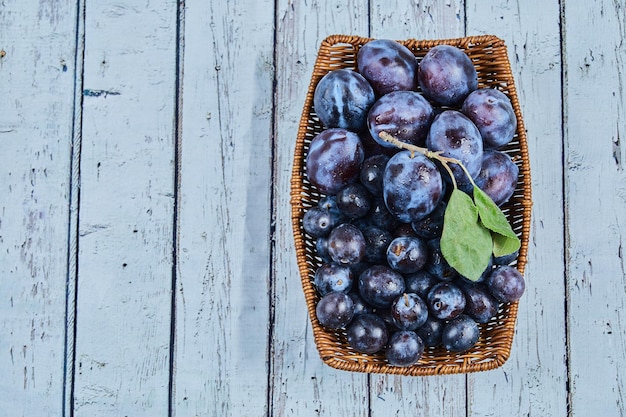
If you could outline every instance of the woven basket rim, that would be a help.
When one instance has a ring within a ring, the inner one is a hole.
[[[355,49],[375,38],[336,34],[327,37],[321,42],[305,100],[299,126],[294,153],[291,182],[292,228],[298,266],[317,349],[323,362],[335,369],[358,372],[421,376],[453,374],[485,371],[501,367],[509,358],[517,319],[518,301],[504,306],[506,316],[498,328],[498,339],[503,348],[494,349],[495,353],[487,352],[487,360],[482,360],[486,353],[474,356],[472,350],[459,354],[453,354],[438,348],[430,353],[437,358],[443,358],[438,362],[432,363],[423,358],[415,365],[408,367],[393,366],[374,359],[372,355],[358,354],[340,346],[341,342],[336,334],[325,329],[317,321],[315,314],[316,294],[311,279],[313,265],[307,256],[306,247],[307,240],[301,228],[301,218],[306,207],[303,201],[312,191],[304,189],[305,178],[303,172],[306,136],[311,135],[310,126],[313,94],[318,81],[329,69],[329,61],[337,62],[336,49],[342,45],[350,45]],[[521,192],[510,212],[516,212],[522,218],[516,218],[518,234],[522,243],[515,267],[523,274],[527,260],[532,202],[530,169],[526,133],[505,43],[494,34],[454,38],[425,40],[409,39],[397,41],[413,50],[426,50],[440,44],[452,45],[469,51],[482,45],[488,45],[492,64],[497,58],[498,71],[496,75],[506,81],[506,89],[518,121],[516,136],[519,148],[511,152],[518,158],[520,171],[518,188]],[[481,335],[485,326],[481,324]]]

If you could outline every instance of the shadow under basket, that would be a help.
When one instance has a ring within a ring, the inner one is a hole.
[[[331,70],[345,68],[356,69],[356,58],[359,48],[372,39],[354,36],[334,35],[325,39],[321,44],[306,97],[297,136],[291,182],[291,199],[293,234],[302,286],[312,326],[315,342],[321,358],[326,364],[334,368],[348,371],[419,376],[464,373],[490,370],[503,365],[510,355],[518,309],[518,303],[501,304],[498,313],[490,322],[480,325],[480,337],[477,343],[471,350],[460,353],[447,352],[443,347],[426,348],[422,357],[414,366],[400,367],[390,365],[382,352],[375,354],[365,354],[354,351],[347,343],[345,330],[332,331],[322,327],[316,318],[315,307],[320,298],[313,283],[314,274],[323,261],[316,255],[315,240],[305,233],[302,226],[302,219],[307,209],[316,205],[323,196],[307,179],[305,165],[307,153],[312,139],[324,129],[314,111],[313,98],[315,88],[320,79]],[[434,46],[444,44],[455,46],[465,51],[473,61],[477,71],[479,88],[489,87],[499,89],[509,97],[517,118],[517,131],[513,140],[502,150],[511,156],[519,168],[519,181],[514,194],[510,200],[501,207],[521,241],[518,258],[512,263],[523,275],[526,262],[530,227],[531,199],[531,183],[526,136],[505,43],[495,36],[481,36],[439,40],[407,40],[399,42],[409,48],[419,60]]]

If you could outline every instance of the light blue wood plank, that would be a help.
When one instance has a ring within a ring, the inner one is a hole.
[[[593,3],[565,2],[563,8],[565,143],[564,153],[565,179],[567,290],[567,318],[571,413],[575,416],[604,415],[626,415],[625,382],[621,365],[626,362],[624,339],[626,329],[622,320],[626,297],[624,258],[623,249],[626,224],[626,177],[624,167],[626,153],[623,147],[626,94],[624,87],[624,71],[626,59],[626,6],[623,1],[599,1]]]
[[[174,209],[174,136],[177,12],[175,3],[166,1],[138,3],[131,1],[86,1],[85,42],[82,133],[81,186],[79,214],[79,237],[74,416],[167,416],[169,399],[170,333]]]
[[[0,328],[0,414],[10,416],[63,416],[64,384],[65,305],[68,247],[68,233],[71,151],[73,116],[73,92],[75,76],[76,1],[41,2],[35,1],[4,1],[0,6],[0,194]]]
[[[273,56],[273,2],[225,2],[187,1],[184,10],[184,45],[181,114],[182,130],[178,245],[179,263],[177,274],[173,412],[180,416],[267,416],[270,318],[271,173],[272,167],[272,90],[274,77]]]

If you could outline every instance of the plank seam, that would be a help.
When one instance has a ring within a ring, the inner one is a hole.
[[[179,218],[181,191],[180,193],[182,177],[181,173],[182,161],[182,126],[183,116],[182,112],[184,61],[184,38],[185,7],[184,0],[178,0],[176,8],[176,38],[175,63],[174,124],[174,185],[172,253],[172,265],[170,313],[169,370],[168,393],[168,417],[176,416],[175,385],[176,357],[176,331],[177,317],[176,312],[178,262],[180,235],[180,223]]]
[[[277,141],[276,139],[278,118],[276,109],[278,104],[277,91],[278,80],[277,77],[278,55],[278,45],[277,47],[279,19],[278,13],[279,7],[279,0],[274,0],[274,10],[273,51],[272,62],[273,60],[272,89],[271,134],[270,142],[271,150],[271,178],[273,179],[269,197],[271,218],[270,217],[269,243],[269,263],[270,267],[268,275],[268,302],[268,322],[267,356],[266,407],[268,417],[273,417],[274,390],[273,381],[274,361],[273,348],[275,313],[275,304],[276,290],[274,285],[275,271],[276,221],[275,213],[276,211],[276,194],[274,185],[279,171],[276,165],[276,151]]]
[[[564,197],[562,208],[564,222],[563,233],[563,280],[565,294],[564,301],[564,317],[565,349],[565,358],[564,358],[566,370],[565,386],[566,390],[566,406],[567,416],[572,416],[572,386],[570,331],[568,317],[570,302],[570,294],[568,288],[568,278],[570,274],[569,267],[569,252],[570,240],[569,223],[567,207],[567,176],[566,162],[567,136],[568,132],[567,125],[567,92],[565,88],[568,76],[567,61],[565,54],[566,42],[565,15],[565,0],[559,0],[560,17],[559,26],[560,63],[561,71],[560,75],[561,89],[561,145],[563,151],[561,155],[561,175],[562,181],[561,188],[561,192]]]
[[[70,167],[71,171],[69,182],[68,244],[67,263],[68,267],[66,279],[64,362],[62,417],[74,417],[74,382],[76,369],[75,365],[77,289],[78,283],[79,218],[80,196],[82,136],[82,116],[85,45],[85,23],[86,7],[85,0],[76,0],[76,6],[74,72],[74,77],[72,135],[70,157]]]

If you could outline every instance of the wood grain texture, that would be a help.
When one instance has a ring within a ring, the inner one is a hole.
[[[291,223],[290,194],[290,182],[295,140],[305,98],[319,46],[322,40],[331,34],[348,34],[367,35],[367,1],[349,1],[307,2],[283,1],[278,3],[277,16],[276,104],[274,193],[275,223],[273,294],[273,323],[271,385],[272,415],[277,417],[314,416],[352,417],[369,415],[368,375],[335,370],[323,363],[315,346],[296,261]]]
[[[473,34],[495,34],[506,42],[527,133],[531,171],[533,198],[536,202],[533,207],[528,261],[525,271],[527,290],[520,304],[511,356],[504,366],[492,372],[471,375],[469,379],[469,413],[475,415],[567,415],[567,376],[565,342],[565,297],[562,235],[564,228],[561,161],[562,149],[560,35],[559,21],[560,13],[558,2],[531,2],[508,2],[497,0],[467,2],[467,31]],[[494,398],[513,398],[516,400],[494,402]],[[542,395],[547,388],[553,393],[548,396]]]
[[[410,417],[415,416],[465,416],[466,394],[465,375],[444,375],[446,376],[426,377],[372,376],[371,403],[371,415],[381,417],[390,415]],[[438,39],[464,36],[464,10],[462,1],[445,1],[406,2],[398,1],[373,1],[371,5],[371,36],[377,38],[400,39]]]
[[[623,1],[411,1],[242,1],[238,2],[145,0],[0,0],[0,349],[0,415],[81,417],[310,416],[354,417],[419,416],[626,416],[625,381],[621,365],[626,362],[625,330],[622,317],[626,299],[623,238],[626,225],[625,116],[626,6]],[[323,365],[314,344],[294,252],[290,213],[290,177],[297,128],[319,44],[326,36],[338,33],[397,39],[421,39],[493,34],[506,40],[528,137],[533,193],[532,230],[526,271],[527,291],[521,303],[511,358],[499,369],[478,374],[415,378],[343,372]],[[66,329],[66,293],[74,271],[78,273],[76,345]],[[80,189],[71,164],[80,156]],[[75,376],[70,359],[76,350]],[[71,141],[82,136],[82,147]]]
[[[565,81],[565,182],[568,310],[567,314],[570,373],[570,411],[573,416],[606,415],[626,415],[625,381],[622,364],[626,362],[626,351],[624,343],[626,331],[622,315],[625,307],[624,231],[626,227],[626,172],[624,168],[626,153],[621,142],[626,135],[625,123],[626,93],[624,86],[624,64],[626,60],[626,7],[623,2],[599,1],[592,5],[570,2],[563,4]]]
[[[174,416],[262,416],[268,414],[268,364],[270,317],[270,264],[272,139],[273,61],[273,1],[220,3],[188,0],[185,5],[184,34],[184,68],[182,106],[182,122],[178,262],[176,297],[176,344],[174,370]]]
[[[172,1],[154,1],[140,4],[132,1],[86,1],[86,7],[80,212],[79,241],[74,416],[163,416],[168,414],[168,399],[174,203],[174,142],[176,30],[176,6]]]
[[[76,3],[68,1],[37,2],[39,1],[3,1],[0,10],[0,196],[0,376],[0,414],[8,416],[58,416],[62,414],[64,381],[65,303],[67,264],[69,171],[71,154],[76,16]]]

